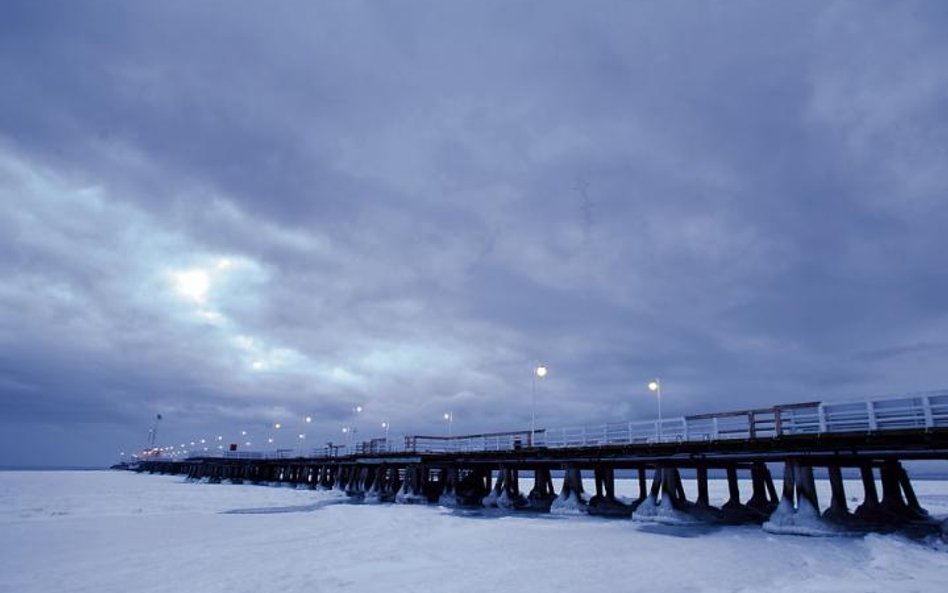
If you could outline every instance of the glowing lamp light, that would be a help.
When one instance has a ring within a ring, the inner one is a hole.
[[[546,376],[548,372],[548,368],[547,367],[543,365],[539,365],[535,370],[535,372],[536,376],[542,378]]]
[[[278,422],[274,424],[274,428],[276,429],[280,429],[282,425],[280,425],[282,424]]]
[[[660,385],[659,381],[655,380],[654,380],[648,383],[648,389],[653,392],[658,390],[660,386]]]
[[[312,417],[310,416],[306,416],[304,420],[308,424],[312,422]]]

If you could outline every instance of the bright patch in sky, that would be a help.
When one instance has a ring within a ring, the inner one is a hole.
[[[187,271],[176,274],[176,289],[181,295],[200,303],[204,302],[207,292],[210,287],[210,280],[207,273],[204,270],[198,269]]]

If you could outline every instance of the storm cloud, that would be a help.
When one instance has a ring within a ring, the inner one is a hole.
[[[666,416],[818,399],[835,400],[940,388],[948,384],[947,226],[948,222],[948,8],[942,3],[802,2],[779,6],[748,2],[282,2],[266,7],[247,2],[13,2],[0,6],[0,443],[0,465],[105,463],[143,444],[154,416],[163,414],[158,441],[175,443],[247,430],[258,444],[274,422],[305,431],[312,446],[340,439],[358,404],[361,436],[377,436],[385,419],[394,433],[444,433],[442,413],[455,413],[454,433],[528,428],[532,369],[541,360],[551,371],[537,386],[538,426],[653,418],[657,409],[645,383],[661,376]],[[295,434],[277,434],[290,447]]]

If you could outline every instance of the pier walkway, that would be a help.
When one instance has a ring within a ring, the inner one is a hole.
[[[299,487],[339,489],[366,502],[438,503],[461,506],[493,506],[518,510],[585,512],[600,515],[672,522],[761,523],[771,531],[797,533],[845,530],[940,529],[918,502],[903,460],[948,460],[948,391],[849,403],[808,402],[733,412],[697,415],[651,422],[627,422],[449,437],[425,435],[408,436],[396,443],[374,438],[347,452],[333,448],[293,457],[246,453],[172,460],[158,458],[140,461],[134,468],[141,472],[183,474],[194,480],[292,484]],[[709,504],[708,471],[716,471],[727,477],[729,499],[720,508]],[[852,469],[861,477],[862,503],[850,509],[842,472]],[[616,496],[616,472],[625,470],[638,478],[636,499]],[[827,473],[832,491],[828,504],[819,504],[813,470]],[[681,471],[694,471],[698,490],[689,499],[682,484]],[[531,491],[521,492],[518,479],[523,472],[533,475]],[[770,469],[782,464],[782,489],[778,492]],[[594,477],[595,493],[584,491],[583,475]],[[750,493],[740,493],[741,478],[749,478]],[[555,473],[562,482],[558,491],[552,479]]]

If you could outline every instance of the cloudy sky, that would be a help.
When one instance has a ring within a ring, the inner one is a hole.
[[[162,413],[158,444],[247,433],[259,444],[279,421],[278,444],[289,445],[308,414],[307,443],[340,442],[358,404],[360,435],[377,436],[385,419],[394,433],[445,433],[443,413],[454,412],[454,433],[529,428],[532,368],[540,360],[551,370],[537,388],[537,426],[652,418],[658,411],[645,383],[661,376],[665,416],[819,399],[840,400],[948,387],[948,4],[941,2],[445,2],[151,2],[14,2],[0,9],[0,464],[104,464],[145,443],[154,415]]]

